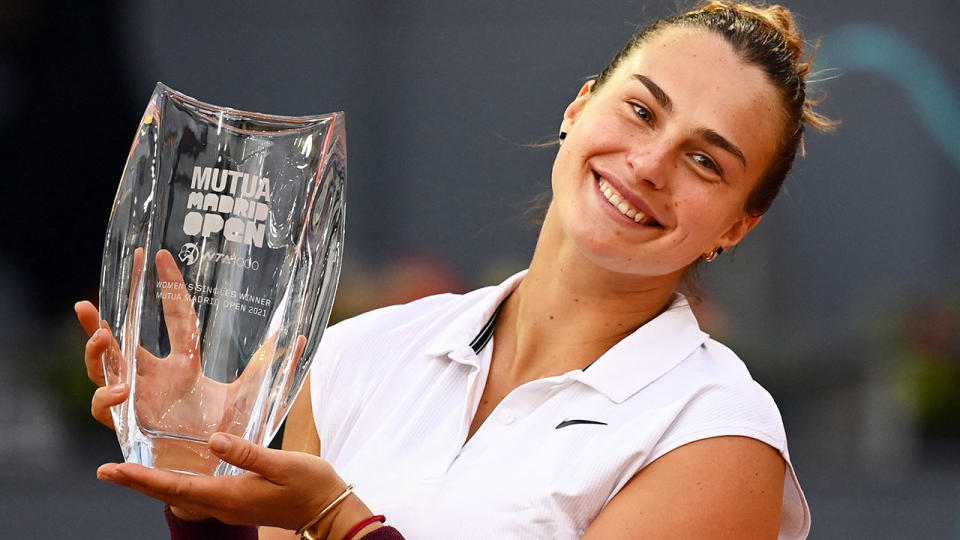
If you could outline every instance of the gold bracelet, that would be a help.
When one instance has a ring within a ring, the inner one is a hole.
[[[351,484],[346,487],[345,491],[332,502],[317,514],[315,518],[310,521],[295,533],[303,540],[317,540],[308,530],[315,525],[329,512],[336,506],[348,497],[355,490],[355,485]]]

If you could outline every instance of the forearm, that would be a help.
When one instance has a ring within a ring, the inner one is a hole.
[[[225,524],[214,519],[199,521],[188,521],[176,517],[167,505],[165,512],[172,540],[297,540],[301,537],[291,530],[269,527],[257,528],[253,526],[238,526]],[[351,495],[340,506],[339,510],[326,518],[313,529],[317,538],[325,538],[335,540],[341,539],[357,525],[373,514],[358,497]],[[374,522],[353,533],[352,540],[403,540],[402,534],[392,527],[382,525],[380,522]]]

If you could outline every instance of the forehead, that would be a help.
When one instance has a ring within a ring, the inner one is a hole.
[[[644,75],[663,89],[673,103],[673,114],[677,120],[693,128],[706,127],[721,133],[743,149],[751,169],[753,164],[766,164],[775,150],[779,139],[782,114],[779,94],[760,67],[744,62],[721,36],[704,29],[674,27],[662,30],[649,37],[624,60],[608,81],[615,87],[639,84],[633,75]]]

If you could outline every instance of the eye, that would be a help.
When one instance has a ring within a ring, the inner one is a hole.
[[[636,103],[631,103],[632,109],[633,107],[635,114],[639,117],[645,122],[652,125],[654,120],[652,112],[644,106]]]
[[[721,173],[720,169],[716,162],[708,156],[703,154],[693,154],[692,157],[694,161],[704,168],[718,175],[722,174]]]

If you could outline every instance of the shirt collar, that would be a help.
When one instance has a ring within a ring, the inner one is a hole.
[[[665,374],[700,347],[709,336],[701,330],[686,298],[676,293],[674,300],[665,311],[639,328],[607,351],[586,370],[578,373],[575,378],[602,393],[616,403],[620,403]]]
[[[427,355],[434,357],[447,357],[458,362],[475,365],[477,356],[470,347],[470,343],[478,336],[501,304],[521,282],[527,271],[523,270],[506,279],[502,284],[477,290],[464,296],[465,304],[439,337],[433,340],[427,348]]]
[[[709,336],[701,331],[687,299],[682,294],[676,294],[669,307],[659,315],[636,330],[604,353],[586,370],[577,370],[564,375],[591,387],[619,404],[665,374],[700,347]],[[470,347],[470,343],[475,339],[500,305],[515,289],[526,274],[525,270],[510,277],[499,285],[480,289],[464,296],[467,304],[440,335],[427,347],[427,355],[434,357],[445,357],[462,364],[478,366],[478,357]]]

